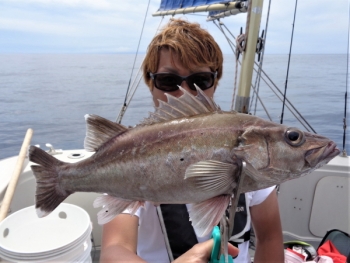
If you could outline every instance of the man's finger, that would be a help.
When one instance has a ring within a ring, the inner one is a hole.
[[[196,244],[199,246],[201,246],[201,250],[202,248],[205,252],[206,258],[210,258],[214,243],[213,239],[211,239],[202,243]],[[239,253],[239,249],[231,244],[229,242],[228,244],[228,254],[232,256],[233,258],[237,257],[238,253]]]
[[[238,256],[239,250],[238,248],[234,246],[230,243],[228,243],[228,254],[232,256],[234,258]]]

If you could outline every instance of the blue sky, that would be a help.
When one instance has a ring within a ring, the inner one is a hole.
[[[135,52],[137,47],[148,2],[147,0],[130,0],[126,1],[110,0],[0,0],[0,53],[96,53]],[[328,1],[324,0],[299,0],[296,18],[293,47],[293,54],[335,54],[347,52],[349,2],[345,0]],[[273,0],[271,6],[270,17],[267,36],[266,53],[275,54],[287,54],[289,50],[295,1],[287,0]],[[144,53],[150,40],[155,33],[162,18],[150,16],[158,9],[160,0],[151,0],[145,28],[139,50]],[[206,16],[190,15],[176,17],[184,17],[190,21],[196,21],[200,23],[213,34],[225,53],[231,53],[225,39],[213,23],[204,21]],[[246,14],[226,18],[222,20],[236,36],[241,26],[245,28]],[[262,27],[265,27],[267,8],[269,1],[265,0],[263,12]],[[164,17],[163,24],[170,18]]]

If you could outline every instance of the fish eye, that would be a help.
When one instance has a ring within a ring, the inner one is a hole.
[[[296,128],[288,128],[285,133],[286,142],[292,146],[298,146],[302,145],[305,141],[305,138],[304,133],[300,130]]]

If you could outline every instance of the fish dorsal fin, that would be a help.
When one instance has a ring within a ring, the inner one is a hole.
[[[161,101],[159,99],[159,106],[155,108],[155,112],[150,114],[141,124],[150,124],[162,122],[184,117],[188,117],[200,114],[221,111],[220,107],[215,103],[213,99],[209,97],[196,85],[197,92],[197,96],[192,95],[191,93],[179,86],[179,88],[183,93],[182,97],[177,98],[166,92],[167,102]]]
[[[123,133],[129,129],[119,124],[106,119],[99,116],[95,115],[86,114],[85,116],[87,128],[86,135],[84,142],[84,146],[85,150],[90,151],[96,151],[103,144],[110,139]]]

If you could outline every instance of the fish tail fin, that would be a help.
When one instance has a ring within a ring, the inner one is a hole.
[[[66,164],[58,160],[43,150],[32,145],[29,149],[29,160],[40,165],[32,165],[31,168],[33,172],[36,179],[37,186],[36,187],[36,210],[38,217],[42,217],[46,216],[52,212],[62,201],[68,197],[71,193],[66,191],[59,186],[59,171],[58,167]]]

